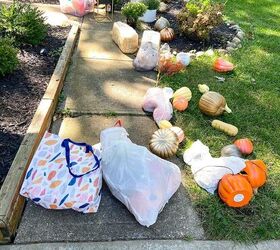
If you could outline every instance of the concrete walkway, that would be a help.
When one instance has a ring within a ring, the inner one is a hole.
[[[141,73],[135,71],[132,66],[133,55],[124,55],[112,41],[111,36],[112,22],[105,20],[97,22],[91,13],[83,19],[81,34],[65,83],[63,93],[66,98],[64,102],[59,108],[75,114],[75,117],[56,121],[53,125],[52,131],[63,137],[69,137],[77,141],[84,141],[91,144],[99,143],[99,134],[103,129],[113,126],[117,119],[122,119],[132,141],[138,144],[147,146],[151,135],[157,128],[153,120],[142,111],[141,106],[144,94],[148,88],[154,86],[156,76],[155,72]],[[124,240],[163,239],[204,239],[204,233],[197,215],[192,207],[186,191],[182,185],[169,202],[159,216],[157,223],[149,228],[141,226],[121,203],[112,196],[104,184],[102,199],[98,213],[86,215],[72,211],[59,211],[47,210],[28,202],[14,243],[20,244],[47,242],[91,242]],[[178,158],[171,159],[182,168],[182,163]],[[120,16],[116,15],[114,20],[119,20]]]

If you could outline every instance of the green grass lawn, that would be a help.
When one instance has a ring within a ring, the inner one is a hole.
[[[238,138],[248,137],[253,140],[255,148],[252,158],[264,159],[268,168],[268,180],[265,186],[261,188],[248,206],[241,209],[230,208],[221,202],[218,197],[209,194],[197,186],[188,167],[186,167],[188,173],[187,180],[188,191],[199,214],[200,214],[207,237],[214,240],[224,239],[240,241],[253,241],[280,238],[280,109],[280,0],[267,0],[263,1],[247,0],[228,0],[224,11],[226,18],[237,22],[246,33],[247,37],[242,43],[243,47],[231,55],[230,59],[237,67],[232,75],[222,75],[226,78],[226,82],[219,82],[213,77],[221,75],[212,71],[211,67],[214,58],[204,57],[192,62],[185,72],[169,77],[164,77],[161,81],[161,85],[170,86],[174,89],[184,86],[188,86],[194,92],[187,111],[181,113],[175,112],[176,124],[184,129],[185,133],[190,141],[200,140],[210,147],[210,151],[213,156],[219,156],[222,147],[233,142],[235,138],[230,137],[212,128],[210,124],[212,119],[201,114],[198,108],[198,102],[201,95],[196,87],[200,83],[207,84],[211,90],[219,92],[224,95],[233,114],[222,115],[219,119],[233,124],[239,128]]]

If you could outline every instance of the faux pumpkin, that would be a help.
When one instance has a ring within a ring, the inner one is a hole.
[[[160,33],[160,37],[162,42],[169,42],[171,41],[175,38],[175,34],[173,29],[171,28],[165,28],[161,30]]]
[[[219,120],[213,120],[211,124],[213,128],[214,128],[223,132],[231,136],[236,136],[238,132],[238,128],[233,125],[232,125],[228,123],[223,122]]]
[[[181,96],[185,97],[188,101],[190,101],[192,97],[192,93],[190,89],[187,87],[181,87],[180,89],[176,90],[174,94],[173,95],[174,100],[177,97]]]
[[[177,97],[173,99],[173,103],[172,103],[174,108],[177,110],[182,112],[183,111],[187,109],[188,105],[188,101],[184,96],[180,96],[178,97]]]
[[[184,136],[184,132],[180,127],[174,126],[175,127],[171,127],[170,130],[172,130],[177,136],[180,144],[184,139],[185,135]]]
[[[223,59],[223,58],[219,58],[215,60],[213,65],[213,69],[218,72],[229,72],[233,70],[234,69],[234,65],[226,60]]]
[[[247,138],[242,138],[244,139],[239,139],[234,142],[234,144],[238,147],[242,154],[247,155],[251,154],[253,151],[253,144],[251,140]]]
[[[209,91],[209,87],[205,84],[198,84],[198,86],[199,92],[203,94]]]
[[[245,175],[244,175],[248,180],[251,185],[254,189],[258,188],[265,184],[267,177],[267,169],[265,163],[261,160],[249,160],[245,162],[246,166],[243,170],[244,173],[245,171]]]
[[[157,155],[163,158],[167,158],[173,156],[177,151],[179,143],[178,137],[177,136],[172,130],[168,129],[159,129],[153,134],[149,144],[149,146],[152,152]]]
[[[173,127],[172,126],[172,125],[169,121],[165,120],[162,120],[158,122],[158,125],[160,129],[169,128]]]
[[[232,112],[227,105],[226,102],[225,98],[220,94],[216,92],[212,91],[208,91],[201,96],[199,103],[199,108],[201,111],[203,113],[210,116],[218,116],[222,114],[222,113],[226,111],[226,112],[230,113]]]
[[[219,183],[218,189],[218,193],[221,200],[231,207],[242,207],[248,204],[253,196],[253,192],[252,187],[248,181],[247,178],[241,175],[236,175],[228,174],[224,176],[223,177]]]
[[[221,151],[221,156],[224,157],[229,157],[231,156],[240,157],[242,156],[240,150],[233,144],[225,146],[224,146]]]

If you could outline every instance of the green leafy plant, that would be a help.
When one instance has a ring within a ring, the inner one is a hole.
[[[11,71],[15,70],[19,62],[17,56],[17,54],[18,50],[13,46],[13,42],[11,39],[7,38],[0,38],[0,76],[3,76],[7,74],[13,72]]]
[[[156,10],[158,9],[160,5],[160,1],[158,0],[143,0],[143,2],[147,7],[148,10]]]
[[[35,45],[41,43],[45,37],[47,33],[47,25],[45,24],[45,20],[43,16],[43,12],[39,11],[38,9],[33,7],[29,4],[24,3],[20,3],[15,1],[9,6],[2,5],[0,12],[0,34],[3,36],[13,38],[15,39],[16,44],[20,45],[23,44],[28,44]]]
[[[134,24],[135,26],[139,17],[143,16],[143,15],[146,11],[147,10],[147,6],[143,3],[139,2],[129,2],[124,5],[121,10],[122,15],[124,15],[127,19],[127,23],[134,26]]]
[[[177,16],[181,31],[184,35],[190,38],[197,40],[209,40],[210,36],[210,32],[211,32],[213,28],[219,25],[223,22],[223,18],[222,13],[223,5],[219,4],[215,4],[208,0],[190,0]]]

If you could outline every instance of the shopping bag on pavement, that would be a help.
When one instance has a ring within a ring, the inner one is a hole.
[[[94,146],[89,145],[85,143],[78,143],[68,139],[62,139],[57,135],[46,132],[43,137],[33,158],[27,171],[20,193],[23,196],[29,198],[39,205],[49,209],[71,209],[85,213],[90,213],[97,212],[101,197],[100,192],[102,184],[102,175],[100,165],[101,158],[100,151]]]
[[[100,140],[102,151],[102,167],[103,177],[113,195],[123,203],[135,217],[138,222],[142,225],[149,226],[155,223],[159,214],[165,205],[178,188],[181,181],[180,169],[176,165],[161,158],[153,154],[145,147],[137,145],[131,142],[126,131],[123,127],[116,127],[107,129],[101,132]]]
[[[96,2],[95,0],[59,0],[60,2],[60,8],[62,12],[66,14],[70,14],[76,16],[81,17],[87,14],[92,11],[93,7]]]

